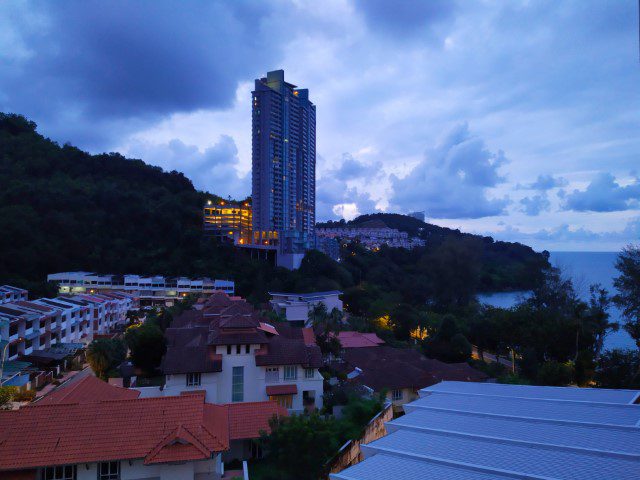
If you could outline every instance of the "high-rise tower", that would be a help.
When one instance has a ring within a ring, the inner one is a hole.
[[[300,89],[284,80],[284,70],[268,72],[266,78],[255,79],[255,89],[252,93],[252,194],[254,235],[258,232],[277,231],[282,251],[297,253],[304,251],[313,239],[315,220],[315,179],[316,145],[315,131],[316,121],[315,105],[309,101],[308,89]]]

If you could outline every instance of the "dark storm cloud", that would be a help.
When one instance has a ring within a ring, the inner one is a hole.
[[[422,33],[429,34],[440,24],[453,18],[456,8],[456,3],[452,0],[431,0],[427,1],[415,0],[356,0],[354,3],[356,7],[363,15],[370,29],[383,32],[399,38],[405,38],[409,35]]]
[[[73,141],[93,145],[105,142],[104,134],[95,138],[91,133],[98,123],[118,135],[119,122],[137,126],[175,112],[185,112],[199,109],[228,107],[233,101],[238,81],[250,79],[257,67],[270,64],[279,54],[279,42],[266,41],[264,32],[260,27],[260,19],[268,14],[267,4],[256,2],[190,2],[144,1],[130,2],[64,1],[66,2],[25,4],[23,9],[15,12],[19,43],[31,54],[13,59],[0,68],[0,103],[1,109],[25,113],[56,131],[68,132],[64,119],[84,127],[75,129]],[[29,15],[45,16],[42,24],[36,28],[27,21]]]
[[[547,197],[545,193],[541,195],[535,195],[531,197],[526,197],[520,200],[520,204],[522,205],[522,210],[526,215],[531,216],[535,216],[539,215],[543,211],[548,211],[550,207],[550,202]]]
[[[537,190],[545,192],[554,188],[558,188],[566,186],[568,183],[566,179],[562,177],[555,177],[549,174],[545,175],[542,174],[537,177],[536,181],[530,184],[517,186],[518,189],[526,189]]]
[[[640,181],[637,177],[631,184],[622,187],[611,173],[600,173],[596,177],[588,186],[584,191],[576,190],[566,196],[566,203],[565,208],[570,210],[583,211],[608,212],[621,211],[640,208]]]

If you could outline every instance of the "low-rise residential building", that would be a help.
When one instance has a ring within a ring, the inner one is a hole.
[[[406,414],[385,424],[387,435],[361,447],[360,457],[365,459],[343,471],[330,474],[331,480],[382,480],[397,478],[424,480],[438,478],[476,480],[542,479],[555,480],[637,479],[640,471],[640,391],[565,387],[545,387],[445,381],[420,390],[420,398],[404,406]]]
[[[323,379],[318,370],[322,365],[321,353],[311,328],[294,328],[288,325],[276,326],[268,324],[246,301],[218,293],[210,297],[201,310],[188,311],[176,319],[166,332],[167,350],[161,367],[167,378],[162,395],[177,395],[184,391],[201,390],[206,392],[207,401],[219,403],[251,402],[271,400],[293,412],[322,408]]]
[[[204,392],[194,392],[172,397],[138,398],[139,392],[109,385],[93,377],[86,378],[55,391],[38,402],[17,410],[0,412],[0,478],[63,480],[177,479],[218,480],[222,477],[224,456],[230,459],[247,459],[252,452],[245,447],[259,436],[260,430],[269,431],[269,419],[274,416],[287,416],[286,410],[271,402],[230,405],[216,405],[206,402]]]
[[[0,304],[20,301],[28,299],[28,291],[20,288],[7,285],[2,285],[4,286],[0,286]]]
[[[351,382],[363,385],[378,393],[386,391],[388,400],[399,410],[405,404],[418,398],[419,389],[446,380],[452,380],[472,382],[482,382],[487,380],[488,376],[482,372],[473,368],[466,363],[454,363],[450,364],[426,357],[419,352],[410,348],[402,349],[379,344],[375,346],[364,346],[359,340],[355,347],[344,347],[340,358],[329,363],[332,368],[345,374]]]
[[[137,303],[133,307],[152,305],[173,305],[177,299],[193,294],[210,294],[220,290],[233,296],[235,284],[231,280],[215,280],[208,278],[191,279],[184,277],[147,276],[133,275],[103,275],[92,272],[63,272],[48,275],[47,279],[57,284],[61,295],[100,294],[116,291],[124,292],[133,296]]]
[[[377,220],[372,220],[357,226],[340,225],[325,227],[316,227],[315,232],[317,237],[324,238],[339,239],[343,242],[353,241],[357,241],[367,248],[372,250],[379,249],[382,245],[386,245],[390,247],[411,249],[417,247],[425,246],[425,241],[416,237],[410,237],[407,232],[403,232],[396,229],[389,228],[384,222]]]
[[[273,311],[285,318],[294,325],[300,326],[309,325],[308,319],[309,313],[316,305],[324,304],[328,312],[331,312],[334,308],[340,311],[343,311],[343,304],[340,298],[342,291],[325,291],[327,292],[296,293],[268,292],[271,297],[270,304]]]

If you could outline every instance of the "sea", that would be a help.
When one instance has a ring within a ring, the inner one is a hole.
[[[584,299],[589,299],[589,286],[598,283],[612,295],[616,293],[613,283],[614,278],[618,276],[618,272],[615,268],[615,263],[618,252],[551,252],[550,259],[551,264],[560,268],[564,274],[570,276],[573,281],[576,292]],[[531,293],[526,291],[487,293],[477,296],[480,302],[497,307],[508,308],[513,306]],[[604,349],[636,349],[635,342],[624,329],[620,328],[617,332],[610,331],[605,338]],[[622,327],[624,323],[621,311],[612,305],[609,311],[611,321],[618,321]]]

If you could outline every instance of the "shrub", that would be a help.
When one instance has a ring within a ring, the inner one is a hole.
[[[542,364],[539,369],[536,381],[539,385],[558,386],[566,386],[572,382],[574,370],[572,365],[560,363],[555,361],[549,361]]]

